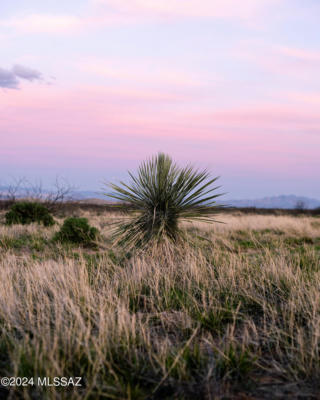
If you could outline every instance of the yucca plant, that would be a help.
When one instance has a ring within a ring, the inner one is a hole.
[[[213,214],[217,212],[215,199],[222,194],[213,194],[218,187],[211,186],[218,178],[211,178],[207,170],[199,171],[191,166],[183,168],[178,167],[168,155],[161,153],[144,162],[140,165],[136,176],[129,172],[131,180],[129,184],[122,182],[118,185],[114,184],[108,184],[115,191],[106,195],[127,204],[133,211],[132,218],[116,225],[115,236],[118,242],[129,247],[142,247],[151,243],[158,243],[166,239],[175,242],[183,237],[183,233],[177,224],[182,220],[213,222]]]

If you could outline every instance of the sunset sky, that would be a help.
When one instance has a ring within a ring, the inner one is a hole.
[[[283,194],[303,195],[320,199],[320,0],[67,0],[0,0],[0,184],[21,176],[41,181],[48,186],[58,174],[82,189],[99,190],[103,181],[116,181],[125,177],[128,169],[135,169],[140,161],[160,151],[168,153],[180,164],[190,163],[210,169],[214,175],[221,175],[220,183],[230,198],[253,198]]]

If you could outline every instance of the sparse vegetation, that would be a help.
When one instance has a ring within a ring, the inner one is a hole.
[[[176,242],[184,236],[179,227],[179,221],[186,220],[213,222],[212,215],[216,213],[215,200],[220,194],[212,194],[218,188],[211,186],[218,178],[210,178],[210,174],[206,171],[201,172],[190,166],[183,168],[178,167],[167,154],[160,153],[148,161],[142,163],[138,170],[137,177],[130,173],[131,182],[127,184],[121,182],[120,186],[115,184],[109,184],[114,191],[108,196],[121,201],[133,208],[135,212],[128,222],[121,221],[115,232],[118,242],[127,247],[141,247],[162,242],[166,239]]]
[[[20,224],[24,225],[34,223],[42,224],[45,226],[51,226],[54,224],[54,220],[48,209],[44,205],[40,203],[34,202],[23,201],[12,205],[10,211],[7,212],[5,216],[7,225]]]
[[[194,237],[193,242],[183,242],[174,246],[167,241],[161,252],[150,249],[132,255],[122,248],[112,247],[110,222],[121,218],[121,214],[84,211],[81,216],[100,230],[104,248],[66,246],[52,240],[59,228],[33,225],[0,225],[0,376],[52,377],[57,376],[82,376],[82,387],[11,387],[11,398],[60,399],[203,399],[250,398],[255,399],[318,398],[320,378],[320,234],[318,217],[223,214],[218,218],[226,224],[183,223],[183,227]],[[1,396],[6,396],[6,389],[2,387]],[[0,220],[5,220],[3,211]],[[64,220],[57,218],[59,225]]]

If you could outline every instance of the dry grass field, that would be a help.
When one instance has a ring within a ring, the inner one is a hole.
[[[320,218],[306,216],[221,214],[218,219],[226,223],[210,225],[187,223],[184,227],[189,232],[190,242],[177,246],[170,245],[136,254],[112,246],[110,224],[118,215],[83,210],[79,216],[84,216],[102,233],[98,249],[59,244],[51,240],[63,220],[56,217],[57,224],[49,229],[36,225],[8,227],[4,225],[4,211],[0,215],[0,376],[17,377],[82,377],[82,387],[33,386],[0,388],[0,398],[23,399],[267,399],[318,399],[320,392]]]

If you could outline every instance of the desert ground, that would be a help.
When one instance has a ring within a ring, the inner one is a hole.
[[[303,215],[246,215],[239,211],[220,214],[217,218],[222,224],[184,223],[182,227],[189,233],[187,241],[175,245],[168,243],[146,251],[134,252],[112,244],[112,223],[123,216],[99,209],[73,210],[68,213],[85,218],[102,233],[95,248],[56,243],[52,239],[66,215],[59,213],[54,216],[57,223],[49,229],[36,224],[5,226],[4,221],[5,210],[0,212],[0,376],[15,377],[81,377],[81,387],[42,386],[36,385],[1,387],[0,398],[19,399],[302,399],[319,399],[320,392],[320,217]]]

